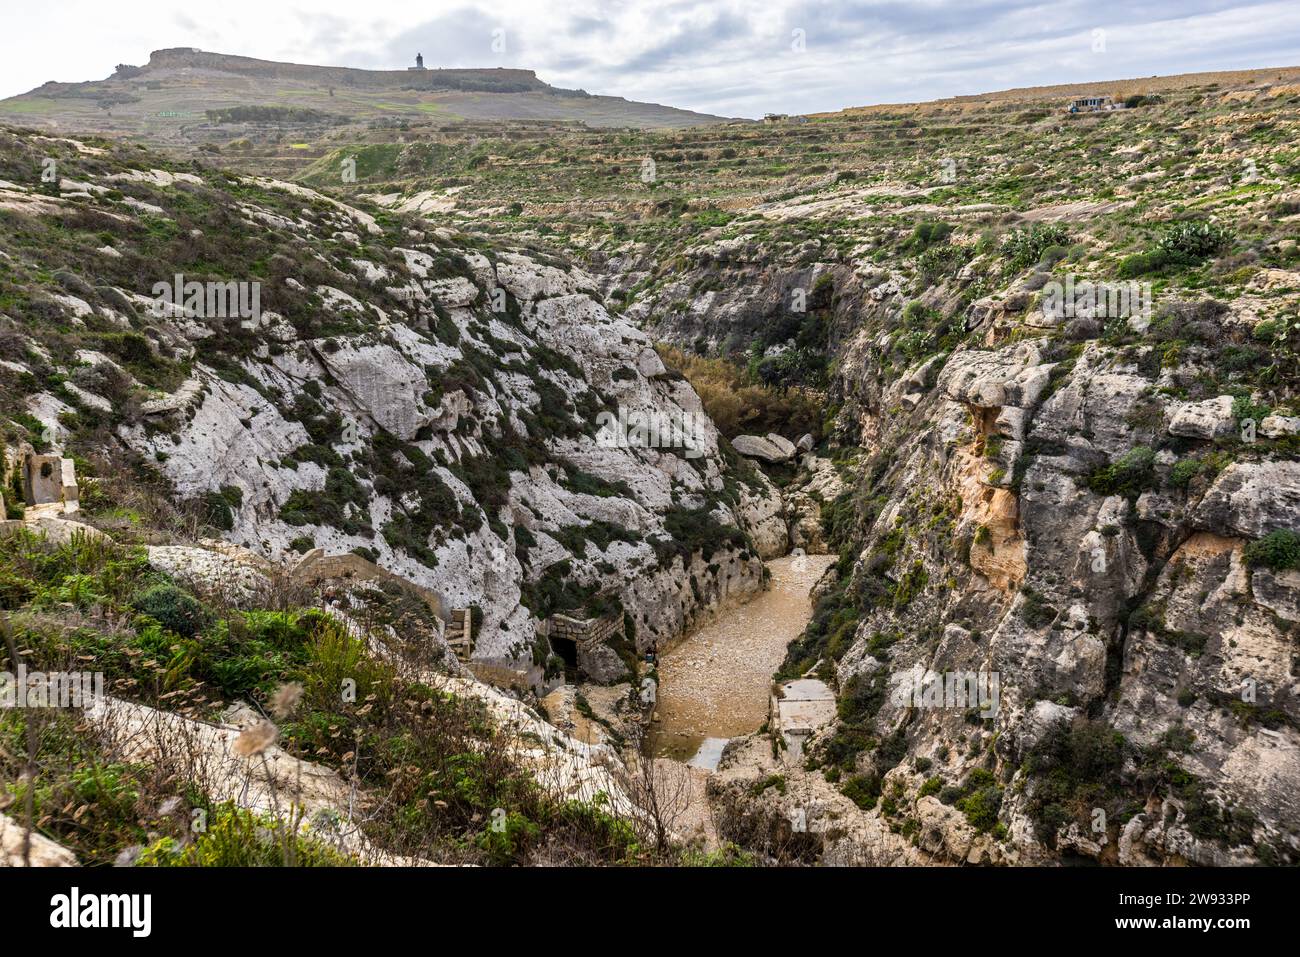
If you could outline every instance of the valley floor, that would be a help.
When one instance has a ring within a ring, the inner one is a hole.
[[[788,645],[802,633],[813,611],[809,591],[836,558],[829,555],[788,555],[768,562],[772,586],[741,606],[727,610],[662,655],[659,667],[659,690],[651,742],[654,755],[714,766],[727,739],[756,731],[766,721],[772,676],[786,656]]]

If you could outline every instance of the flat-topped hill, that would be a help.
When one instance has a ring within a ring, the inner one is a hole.
[[[121,65],[104,80],[71,83],[50,81],[25,94],[0,101],[0,118],[33,127],[132,138],[153,146],[187,149],[218,147],[245,138],[283,144],[285,151],[308,150],[324,130],[399,125],[416,121],[531,121],[580,124],[598,128],[676,128],[721,122],[721,117],[552,86],[525,69],[405,69],[373,70],[276,62],[183,48],[154,50],[145,66]]]
[[[455,69],[406,69],[376,70],[288,63],[203,51],[191,48],[168,48],[152,52],[147,65],[136,75],[156,79],[173,74],[177,71],[196,70],[275,80],[284,80],[371,89],[475,90],[487,92],[544,92],[558,95],[587,96],[584,91],[558,89],[538,79],[535,71],[511,68]],[[129,74],[137,68],[128,67],[124,72]]]

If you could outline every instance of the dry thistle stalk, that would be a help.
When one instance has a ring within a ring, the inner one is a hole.
[[[243,757],[250,757],[259,756],[275,744],[278,737],[278,728],[270,721],[262,720],[246,729],[236,739],[232,749],[236,755]]]
[[[296,709],[301,699],[304,689],[302,684],[298,682],[288,682],[280,686],[271,697],[270,704],[272,713],[277,720],[286,720]]]

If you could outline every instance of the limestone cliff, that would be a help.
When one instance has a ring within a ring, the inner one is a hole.
[[[9,165],[39,170],[42,152],[54,153],[66,174],[58,191],[4,183],[18,238],[5,255],[10,287],[23,289],[5,321],[7,386],[34,440],[87,452],[132,453],[230,539],[278,562],[315,547],[332,554],[354,552],[440,595],[449,609],[474,609],[475,658],[517,670],[536,685],[556,663],[537,624],[554,612],[620,618],[632,647],[645,650],[677,636],[700,614],[762,585],[760,556],[784,547],[769,528],[780,501],[770,483],[723,446],[691,386],[663,366],[645,333],[606,312],[591,276],[547,254],[485,243],[420,221],[366,212],[294,184],[215,173],[169,172],[162,160],[78,143],[5,133],[2,146]],[[214,315],[201,300],[158,303],[154,283],[171,286],[176,281],[255,283],[262,311],[252,316]],[[26,247],[25,240],[69,221],[110,225],[118,239],[57,249]],[[682,436],[637,437],[617,422],[688,422]]]
[[[633,247],[593,257],[611,289],[639,290],[626,312],[662,338],[705,353],[737,356],[774,381],[823,389],[835,415],[831,441],[784,492],[800,542],[814,526],[842,556],[783,672],[791,678],[813,669],[839,689],[839,719],[814,741],[809,762],[786,763],[766,743],[733,747],[712,790],[735,826],[730,835],[779,859],[868,863],[1053,862],[1080,855],[1107,863],[1279,863],[1300,855],[1300,705],[1295,691],[1300,631],[1300,464],[1296,461],[1295,270],[1260,269],[1238,295],[1219,301],[1173,282],[1148,313],[1055,315],[1044,303],[1065,269],[1104,271],[1110,243],[1087,211],[1047,233],[1030,213],[997,244],[982,207],[924,208],[915,228],[856,209],[861,246],[791,239],[768,225],[786,216],[816,222],[813,201],[803,197],[760,206],[763,217],[732,226],[733,238],[686,239],[670,275],[654,264],[665,252]],[[996,683],[991,703],[928,699],[905,691],[927,676],[964,676]],[[850,188],[823,202],[843,209],[869,195],[907,196],[906,187]],[[790,777],[780,791],[755,785],[774,772]],[[1071,238],[1075,264],[1059,263]],[[1039,244],[1017,259],[1016,242]]]

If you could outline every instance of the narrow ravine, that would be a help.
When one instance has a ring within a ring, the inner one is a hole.
[[[828,555],[789,555],[770,561],[771,586],[746,604],[726,611],[662,655],[659,665],[658,701],[650,741],[651,754],[708,769],[714,768],[727,739],[757,730],[767,718],[772,675],[783,662],[788,644],[800,635],[812,613],[810,590],[836,557]]]

